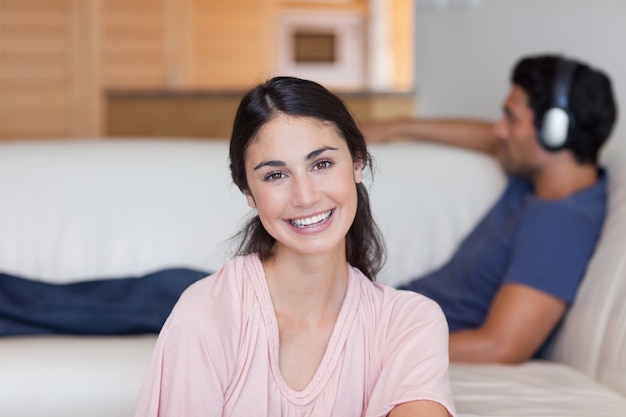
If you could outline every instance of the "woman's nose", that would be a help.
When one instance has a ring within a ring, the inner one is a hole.
[[[319,193],[318,193],[315,181],[308,176],[304,175],[302,176],[298,176],[294,178],[292,192],[292,199],[294,206],[306,207],[310,207],[317,201]]]

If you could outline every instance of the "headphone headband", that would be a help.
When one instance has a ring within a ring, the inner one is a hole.
[[[554,107],[560,107],[565,109],[569,109],[569,95],[573,81],[578,65],[575,61],[569,60],[561,60],[558,64],[555,79],[553,102]]]

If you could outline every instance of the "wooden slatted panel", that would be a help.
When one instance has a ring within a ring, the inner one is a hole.
[[[155,88],[160,89],[168,85],[167,48],[167,5],[165,0],[101,0],[102,50],[101,49],[103,87],[113,89],[146,89]]]
[[[394,70],[392,88],[397,91],[410,91],[413,89],[414,51],[414,9],[413,0],[389,0],[391,13],[390,20],[391,36],[393,48]]]
[[[190,80],[197,88],[236,89],[247,88],[271,75],[274,59],[275,3],[270,0],[263,1],[255,0],[193,0],[194,15],[190,17],[193,29],[191,41],[193,46]]]
[[[73,134],[73,102],[75,95],[75,84],[72,77],[73,64],[74,20],[73,0],[0,0],[0,138],[6,139],[64,137]]]

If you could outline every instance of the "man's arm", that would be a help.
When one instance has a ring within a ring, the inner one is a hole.
[[[371,143],[405,139],[420,140],[467,148],[495,155],[498,140],[494,133],[494,124],[488,121],[469,119],[451,119],[405,118],[403,119],[392,119],[381,121],[373,121],[361,124],[360,127],[367,141]]]
[[[544,342],[564,315],[567,306],[564,301],[534,288],[520,284],[504,284],[495,297],[485,321],[481,327],[451,333],[449,341],[450,361],[484,363],[488,362],[505,363],[520,363],[529,359]]]

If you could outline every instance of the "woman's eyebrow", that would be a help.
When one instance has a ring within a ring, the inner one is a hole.
[[[305,159],[306,161],[313,159],[317,157],[324,152],[330,150],[336,150],[338,149],[333,147],[327,146],[326,146],[309,153]]]
[[[282,161],[276,160],[270,160],[268,161],[264,161],[255,166],[253,170],[257,170],[261,168],[266,166],[273,167],[281,167],[286,165],[286,163]]]
[[[257,170],[263,167],[269,166],[270,167],[282,167],[287,165],[284,161],[276,160],[270,160],[268,161],[263,161],[254,167],[253,170]],[[305,158],[306,162],[317,157],[326,151],[332,150],[337,150],[339,149],[329,146],[324,147],[320,148],[309,153]]]

